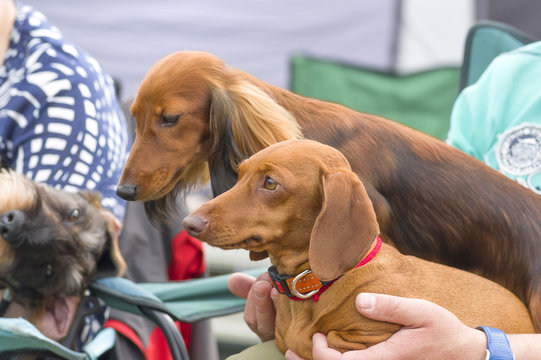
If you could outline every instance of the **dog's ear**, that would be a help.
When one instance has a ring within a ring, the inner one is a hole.
[[[112,276],[123,276],[127,266],[120,250],[118,242],[119,240],[119,235],[122,228],[122,225],[116,216],[106,209],[101,209],[100,212],[102,216],[105,220],[107,225],[107,239],[103,253],[98,261],[97,272],[98,272],[97,277]]]
[[[88,201],[91,205],[98,209],[102,208],[101,207],[101,201],[102,197],[101,193],[97,191],[86,190],[82,190],[78,192],[78,194]]]
[[[212,90],[211,101],[209,126],[213,137],[211,151],[209,155],[209,165],[211,184],[214,198],[234,186],[237,180],[237,166],[246,156],[239,150],[234,137],[231,123],[231,119],[234,115],[235,109],[228,93],[223,88],[216,88]]]
[[[322,209],[315,223],[312,231],[309,249],[309,260],[312,271],[318,278],[324,281],[329,281],[336,278],[347,271],[355,267],[360,260],[365,256],[379,232],[379,228],[371,202],[363,185],[354,173],[344,170],[321,176],[323,198]]]
[[[236,182],[237,167],[242,160],[275,143],[286,140],[302,138],[302,132],[295,118],[261,89],[238,75],[231,73],[232,79],[226,87],[215,87],[211,89],[210,119],[209,124],[212,137],[212,146],[209,161],[213,191],[216,196],[232,187]]]
[[[126,268],[126,264],[120,252],[118,241],[120,232],[122,228],[122,224],[118,218],[110,211],[101,206],[101,193],[94,191],[87,191],[85,190],[78,193],[87,200],[92,206],[96,208],[106,224],[106,240],[102,254],[98,260],[97,267],[97,277],[116,276],[122,276],[124,273]]]

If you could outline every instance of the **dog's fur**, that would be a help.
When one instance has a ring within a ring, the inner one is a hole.
[[[333,146],[343,153],[362,182],[374,206],[383,240],[404,253],[475,272],[504,285],[526,302],[533,315],[537,329],[541,329],[541,198],[475,159],[433,138],[389,120],[355,111],[339,105],[303,97],[265,83],[243,72],[230,67],[210,54],[198,52],[179,52],[167,56],[150,69],[141,85],[131,110],[136,119],[136,138],[117,188],[117,194],[129,200],[145,200],[148,216],[159,216],[169,212],[179,190],[207,181],[210,174],[215,195],[231,187],[236,182],[236,166],[244,159],[273,143],[286,139],[309,138]],[[251,251],[251,259],[263,259],[267,253]]]
[[[361,316],[354,307],[355,296],[361,292],[375,292],[430,300],[448,309],[469,326],[487,325],[499,328],[511,333],[530,333],[534,331],[529,312],[521,301],[507,289],[475,274],[401,254],[392,246],[384,244],[372,260],[359,268],[353,269],[368,252],[379,231],[374,210],[361,182],[352,172],[346,159],[335,149],[310,140],[294,140],[272,145],[241,164],[238,182],[233,188],[205,204],[184,220],[185,229],[193,236],[212,245],[226,249],[241,248],[259,252],[267,251],[273,264],[281,274],[294,275],[310,268],[319,279],[327,281],[340,277],[317,300],[292,301],[284,295],[278,297],[276,332],[276,341],[281,352],[291,349],[303,357],[311,358],[311,338],[316,331],[328,335],[330,346],[341,351],[364,348],[385,340],[399,329],[397,325],[369,320]],[[268,177],[274,181],[270,190],[265,185]]]
[[[33,322],[46,335],[56,340],[62,339],[66,334],[70,326],[71,319],[88,284],[99,271],[100,276],[121,275],[126,266],[118,248],[117,238],[120,225],[114,215],[101,207],[99,193],[83,191],[76,193],[55,189],[45,184],[37,183],[20,174],[5,169],[0,171],[0,188],[3,194],[0,198],[0,284],[10,289],[14,301],[11,305],[21,307],[29,321]]]

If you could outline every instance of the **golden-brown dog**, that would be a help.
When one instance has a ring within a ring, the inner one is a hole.
[[[152,67],[143,81],[131,109],[137,123],[135,141],[118,185],[117,194],[125,199],[145,201],[149,216],[160,216],[173,206],[178,191],[209,179],[209,170],[215,195],[231,187],[236,181],[238,163],[267,146],[282,140],[305,137],[333,146],[342,152],[362,182],[374,206],[383,240],[405,253],[478,273],[505,286],[526,302],[539,330],[541,323],[541,198],[475,159],[431,137],[391,121],[352,110],[340,105],[303,97],[265,83],[239,70],[230,67],[214,56],[199,52],[178,52],[166,57]],[[251,251],[252,259],[266,258],[265,251]]]
[[[0,173],[0,188],[2,192],[0,199],[0,284],[8,288],[12,296],[13,300],[7,309],[7,315],[14,312],[17,307],[18,316],[23,315],[47,336],[55,340],[59,340],[65,337],[84,291],[97,272],[105,276],[121,275],[126,266],[118,248],[117,239],[120,224],[112,214],[101,207],[99,194],[90,192],[71,193],[53,188],[47,185],[34,182],[22,175],[3,169]]]
[[[289,293],[294,299],[283,296],[278,297],[276,331],[276,344],[282,352],[291,349],[305,358],[311,358],[311,337],[317,331],[327,335],[330,346],[341,351],[364,348],[385,340],[399,329],[398,325],[370,320],[360,315],[354,307],[355,296],[361,292],[375,292],[430,300],[452,311],[457,317],[470,326],[488,325],[513,333],[532,333],[534,329],[528,310],[520,300],[508,290],[475,274],[401,254],[394,248],[377,240],[379,229],[371,202],[362,184],[340,152],[328,146],[309,140],[293,140],[273,145],[261,151],[240,165],[238,182],[233,188],[205,204],[182,221],[189,234],[201,240],[224,249],[241,248],[256,252],[267,251],[275,268],[270,271],[279,292]],[[316,293],[303,300],[306,293]],[[302,276],[307,269],[312,272]]]

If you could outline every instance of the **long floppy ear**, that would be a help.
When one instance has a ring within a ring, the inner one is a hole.
[[[344,170],[325,175],[321,178],[323,194],[323,200],[321,212],[316,220],[312,231],[309,250],[309,256],[310,266],[314,274],[323,281],[328,281],[336,278],[347,271],[355,267],[366,254],[379,231],[375,213],[370,200],[363,185],[354,173]]]
[[[209,165],[211,184],[214,198],[234,186],[237,180],[237,165],[247,157],[239,149],[234,138],[231,124],[231,120],[235,115],[235,111],[232,100],[226,90],[222,88],[215,88],[212,90],[210,111],[210,131],[212,138],[212,146],[209,158]]]
[[[237,167],[242,160],[275,143],[286,140],[302,138],[302,132],[295,118],[283,107],[276,102],[266,93],[258,87],[237,75],[232,75],[233,79],[226,87],[216,87],[212,88],[209,125],[212,138],[212,147],[209,162],[213,192],[216,196],[232,187],[236,182]]]

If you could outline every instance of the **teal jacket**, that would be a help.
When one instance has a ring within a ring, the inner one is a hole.
[[[539,194],[541,194],[541,42],[537,42],[499,56],[491,63],[478,82],[463,90],[455,103],[451,116],[451,123],[447,141],[451,145],[473,156]]]

